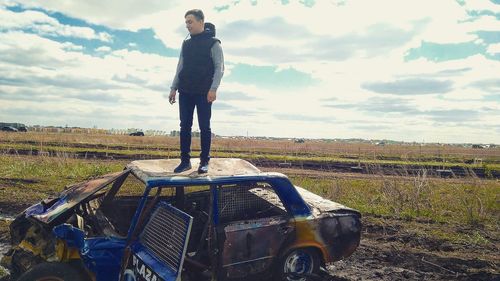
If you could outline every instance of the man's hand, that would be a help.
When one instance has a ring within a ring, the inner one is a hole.
[[[207,97],[207,101],[210,103],[216,100],[216,90],[209,90]]]
[[[169,100],[170,104],[174,104],[176,101],[176,90],[171,90],[170,94],[169,95]]]

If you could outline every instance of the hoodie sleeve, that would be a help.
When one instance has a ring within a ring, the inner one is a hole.
[[[175,75],[172,83],[170,89],[172,90],[176,90],[178,89],[179,79],[179,74],[183,67],[183,60],[182,47],[180,53],[179,58]]]
[[[219,41],[218,41],[216,42],[215,42],[211,49],[211,53],[212,59],[214,66],[214,72],[213,81],[211,85],[210,90],[216,90],[219,86],[224,73],[224,60],[223,53],[221,45]]]

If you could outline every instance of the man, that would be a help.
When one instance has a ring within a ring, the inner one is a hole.
[[[198,9],[190,10],[185,13],[185,23],[190,35],[189,39],[183,42],[176,73],[171,88],[169,99],[170,104],[175,103],[177,89],[179,93],[180,135],[181,164],[175,168],[174,172],[179,173],[191,169],[190,155],[191,137],[191,131],[193,119],[194,108],[196,107],[199,127],[201,132],[200,136],[201,142],[200,164],[198,170],[199,173],[207,173],[209,168],[211,137],[211,131],[210,124],[212,103],[216,100],[216,92],[223,75],[224,66],[222,49],[219,40],[215,38],[215,26],[209,23],[204,23],[204,15],[202,11]]]

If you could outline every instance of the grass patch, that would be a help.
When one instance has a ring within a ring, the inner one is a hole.
[[[496,237],[498,237],[498,230],[494,225],[477,226],[473,226],[465,224],[432,222],[428,220],[416,220],[398,219],[394,217],[386,216],[374,216],[366,213],[363,219],[366,232],[380,239],[386,238],[390,241],[394,241],[395,237],[401,242],[414,247],[424,248],[432,250],[449,251],[460,249],[481,254],[485,253],[489,250],[496,249]]]
[[[54,157],[35,157],[8,156],[2,155],[0,159],[0,212],[7,212],[16,211],[57,193],[63,190],[65,186],[82,181],[104,174],[122,170],[125,163],[104,161],[87,161],[68,158]]]
[[[412,165],[426,167],[437,167],[448,168],[452,167],[475,168],[487,168],[486,172],[491,176],[493,171],[500,171],[500,164],[469,164],[462,162],[454,162],[450,161],[444,162],[428,160],[427,161],[401,160],[367,159],[355,159],[339,155],[325,155],[321,156],[307,155],[289,155],[285,154],[281,151],[270,152],[263,154],[256,152],[247,152],[238,150],[234,151],[226,151],[213,149],[212,153],[212,157],[230,158],[240,158],[250,160],[269,160],[283,162],[314,162],[327,164],[336,163],[347,163],[365,165],[379,165],[408,166]],[[120,155],[145,155],[153,157],[170,158],[175,158],[179,157],[179,152],[177,148],[171,149],[165,148],[165,149],[131,146],[127,149],[112,149],[113,145],[106,148],[79,147],[50,145],[39,146],[30,144],[18,143],[0,143],[0,149],[6,151],[28,151],[49,152],[66,158],[70,158],[76,154],[100,154],[105,156]],[[193,154],[200,152],[193,148]]]
[[[315,179],[306,177],[290,176],[296,185],[302,186],[322,196],[359,210],[363,213],[405,219],[423,219],[445,223],[455,223],[473,225],[496,225],[500,209],[498,202],[500,194],[500,185],[497,181],[489,180],[482,180],[475,178],[467,178],[459,180],[448,180],[432,178],[427,178],[424,174],[411,178],[375,176],[367,178],[339,178]]]
[[[358,210],[363,214],[393,218],[410,221],[423,220],[439,223],[466,225],[479,228],[497,229],[500,206],[498,202],[500,194],[500,185],[498,181],[473,178],[451,179],[428,178],[425,173],[412,177],[391,177],[374,175],[369,177],[353,178],[346,177],[336,178],[324,178],[289,175],[294,184],[301,186],[324,197]],[[130,161],[109,161],[87,160],[59,157],[21,156],[0,155],[0,212],[13,214],[9,210],[19,211],[36,202],[61,191],[65,186],[104,174],[121,170]],[[441,232],[438,228],[433,234],[446,240],[475,244],[487,243],[490,239],[479,232],[469,232],[450,235],[445,231]]]
[[[495,225],[500,211],[500,207],[497,203],[500,195],[500,185],[498,181],[469,178],[448,180],[428,177],[423,173],[418,176],[412,177],[396,177],[374,176],[363,178],[321,178],[290,175],[293,183],[320,195],[358,210],[365,214],[369,214],[407,219],[426,219],[438,222],[467,224],[472,225]],[[65,186],[104,174],[122,170],[128,161],[111,161],[83,160],[58,157],[16,156],[0,155],[0,203],[31,204],[61,191]]]

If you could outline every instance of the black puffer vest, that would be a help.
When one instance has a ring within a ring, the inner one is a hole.
[[[184,41],[182,48],[183,60],[183,66],[181,71],[179,74],[179,91],[190,94],[207,95],[213,80],[214,70],[214,66],[211,54],[211,49],[216,42],[220,42],[220,40],[214,38],[214,32],[210,32],[208,30],[196,35],[192,35],[190,39]]]

